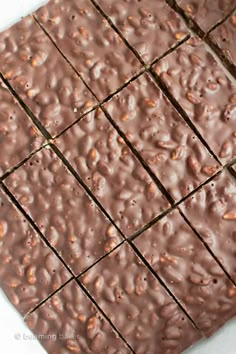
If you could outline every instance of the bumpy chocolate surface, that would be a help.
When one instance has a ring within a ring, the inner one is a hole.
[[[228,79],[223,70],[216,62],[212,55],[207,52],[202,42],[196,38],[191,38],[188,42],[184,44],[157,64],[154,69],[160,76],[167,86],[170,91],[183,108],[215,153],[223,163],[229,162],[232,158],[236,156],[236,85]]]
[[[130,350],[125,344],[113,331],[109,323],[101,316],[88,298],[87,298],[74,280],[68,284],[59,292],[52,297],[33,313],[26,318],[26,322],[35,335],[37,335],[41,343],[48,353],[64,354],[77,353],[89,354],[93,353],[120,354],[129,354]]]
[[[43,136],[41,134],[24,112],[0,79],[0,152],[0,176],[20,162],[32,152],[43,144],[44,140]]]
[[[47,5],[36,12],[36,17],[49,33],[62,51],[76,68],[99,99],[102,100],[125,83],[128,80],[141,68],[141,65],[132,52],[110,26],[106,20],[102,17],[94,6],[88,0],[72,0],[68,1],[60,0],[51,0]]]
[[[161,194],[158,188],[154,183],[151,178],[113,127],[101,110],[90,113],[70,129],[57,140],[57,144],[63,153],[84,181],[103,205],[127,237],[150,221],[168,206],[166,199]]]
[[[215,1],[209,0],[175,0],[185,11],[189,16],[193,18],[204,31],[208,31],[216,24],[229,14],[236,6],[236,0],[213,0]]]
[[[43,126],[45,126],[52,135],[58,134],[60,132],[96,104],[96,101],[90,92],[61,55],[32,17],[28,16],[8,30],[0,34],[0,70],[20,96],[40,121]]]
[[[134,47],[146,63],[150,63],[162,55],[180,40],[184,39],[188,32],[183,22],[177,14],[166,4],[165,0],[127,0],[116,1],[112,0],[97,0],[97,2],[106,13],[128,41],[131,46]],[[166,21],[162,21],[164,17]]]
[[[50,248],[46,246],[30,225],[16,208],[12,204],[0,189],[0,286],[4,291],[12,303],[23,316],[61,286],[70,278],[70,274]]]
[[[6,184],[17,199],[26,211],[33,219],[50,243],[58,252],[67,263],[76,275],[92,264],[99,258],[114,248],[118,243],[122,241],[122,238],[108,220],[103,215],[81,187],[74,177],[70,174],[61,161],[51,150],[45,149],[35,154],[27,163],[21,167],[6,179]]]
[[[125,244],[105,258],[81,277],[81,280],[97,302],[119,330],[123,336],[136,352],[140,354],[163,354],[171,353],[176,354],[180,353],[194,342],[200,338],[200,334],[181,310],[147,268],[142,264],[133,251],[128,245]]]
[[[169,288],[185,307],[199,328],[208,336],[212,334],[217,330],[228,320],[236,314],[236,288],[194,233],[190,227],[184,220],[177,210],[175,210],[137,238],[134,242],[143,255],[149,262],[152,267],[161,277],[165,282]]]
[[[0,190],[0,286],[23,316],[33,311],[25,320],[50,354],[94,353],[105,354],[130,354],[130,348],[137,354],[180,354],[204,335],[209,336],[236,314],[236,268],[235,263],[236,243],[236,170],[231,166],[236,156],[236,86],[226,73],[226,69],[207,52],[204,42],[194,37],[152,66],[159,75],[175,99],[168,100],[155,83],[149,66],[144,67],[133,53],[129,45],[133,47],[147,64],[151,64],[190,33],[177,13],[163,0],[97,0],[105,15],[89,0],[52,0],[35,13],[36,18],[29,16],[0,35],[0,71],[37,119],[43,133],[49,138],[42,126],[56,139],[50,140],[51,145],[43,148],[23,164],[23,160],[45,141],[15,99],[0,81],[0,179],[7,170],[6,185],[42,233],[38,235],[24,216],[5,195],[4,188]],[[236,5],[236,0],[176,0],[205,32],[224,18]],[[234,65],[235,15],[206,37],[215,40]],[[179,205],[196,231],[192,229],[178,211],[172,211],[150,228],[146,225],[170,206],[162,192],[165,188],[176,202],[198,187],[220,169],[226,170]],[[81,281],[120,333],[118,338],[111,325],[77,283],[71,279],[72,273]],[[90,190],[89,196],[66,166],[66,158]],[[118,226],[127,238],[144,226],[146,231],[135,238],[130,245],[118,231]],[[123,133],[146,163],[141,163],[123,139]],[[192,130],[179,113],[181,106],[195,126]],[[214,153],[210,154],[195,134],[197,129]],[[163,184],[164,188],[143,168],[148,165]],[[136,245],[147,261],[143,263],[130,246]],[[102,110],[107,110],[119,129],[115,129]],[[158,280],[159,275],[170,290],[165,289]],[[141,71],[147,71],[134,81],[133,76]],[[104,213],[94,201],[95,197],[102,204]],[[116,224],[110,222],[104,214],[108,213]],[[107,103],[93,110],[105,98]],[[214,154],[218,156],[222,166],[213,158]],[[55,143],[65,157],[59,155]],[[118,88],[120,93],[110,97]],[[209,246],[199,239],[199,234]],[[132,77],[132,82],[123,87]],[[66,268],[61,260],[72,270]]]
[[[235,49],[236,37],[236,11],[228,20],[214,30],[210,35],[212,38],[218,45],[223,51],[224,53],[234,64],[236,67],[236,53]]]
[[[221,262],[234,280],[236,281],[236,266],[235,262],[236,246],[236,183],[226,171],[213,181],[205,186],[183,204],[181,208],[191,223]]]
[[[184,196],[198,186],[205,180],[217,171],[218,165],[216,161],[210,156],[207,150],[188,126],[148,75],[144,74],[130,84],[117,95],[112,98],[105,106],[112,117],[140,153],[144,159],[166,188],[173,198],[177,200]]]

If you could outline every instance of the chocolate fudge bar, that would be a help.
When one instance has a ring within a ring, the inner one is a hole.
[[[140,1],[124,0],[119,1],[109,0],[97,0],[96,2],[109,17],[132,47],[136,50],[142,59],[148,64],[161,56],[180,41],[184,39],[189,33],[184,23],[175,11],[174,11],[167,5],[165,0],[144,0]]]
[[[7,178],[5,182],[9,189],[25,210],[32,218],[40,230],[72,270],[75,275],[79,274],[122,241],[122,237],[112,224],[107,220],[75,179],[69,172],[60,160],[51,149],[43,149]]]
[[[64,284],[71,276],[60,260],[46,244],[41,239],[21,213],[16,209],[0,188],[0,282],[0,286],[6,294],[10,301],[22,315],[25,315],[37,305]]]
[[[167,99],[160,89],[156,86],[151,78],[148,74],[144,74],[130,84],[106,104],[105,107],[118,126],[123,130],[127,137],[160,180],[174,199],[178,200],[186,195],[215,173],[219,167],[218,163],[210,154]]]
[[[214,40],[214,41],[221,49],[225,55],[235,66],[236,68],[236,55],[235,51],[236,35],[236,12],[222,24],[213,31],[210,34],[210,38]]]
[[[116,32],[112,29],[107,21],[88,0],[66,0],[52,0],[45,6],[38,10],[35,14],[36,18],[44,27],[63,53],[82,76],[90,88],[100,100],[104,99],[115,91],[141,69],[141,65],[132,52],[123,42]]]
[[[8,30],[0,34],[0,70],[20,97],[28,106],[39,121],[50,133],[53,136],[58,134],[64,129],[97,104],[97,102],[91,93],[51,42],[47,36],[35,21],[32,16],[28,16]]]
[[[236,246],[235,242],[236,226],[236,182],[226,170],[216,178],[207,184],[191,197],[190,197],[181,205],[181,209],[196,230],[202,238],[209,246],[236,283],[236,269],[235,258]]]
[[[81,281],[89,291],[101,308],[114,324],[136,353],[148,354],[181,353],[193,343],[201,338],[200,332],[194,326],[182,310],[177,305],[158,281],[134,253],[130,246],[124,244],[92,268],[81,277]]]
[[[0,152],[0,177],[9,170],[19,163],[44,143],[44,139],[39,131],[14,98],[9,92],[1,79],[0,80]]]
[[[236,6],[236,0],[213,0],[215,1],[209,0],[176,0],[177,4],[185,11],[187,15],[194,19],[197,23],[205,32],[209,31],[212,27],[225,18]]]
[[[126,236],[130,236],[136,231],[156,217],[167,208],[169,204],[152,179],[134,155],[121,137],[100,109],[90,113],[55,141],[57,145],[71,164],[114,220]]]
[[[83,353],[130,354],[131,350],[118,336],[113,330],[110,324],[105,320],[92,303],[84,294],[74,280],[49,299],[38,309],[26,318],[26,323],[33,332],[39,339],[43,347],[50,353],[64,354],[67,353]]]
[[[214,152],[223,164],[231,161],[236,155],[236,112],[235,108],[236,96],[236,84],[228,78],[222,68],[207,50],[202,41],[194,37],[189,40],[175,51],[163,59],[153,67],[154,71],[159,75],[173,96],[183,108],[198,130]]]
[[[223,325],[228,320],[236,315],[236,288],[233,283],[228,278],[218,264],[182,217],[177,210],[175,210],[159,221],[152,227],[139,236],[134,242],[143,255],[148,261],[152,267],[162,278],[176,297],[180,300],[199,328],[207,336],[211,335]]]

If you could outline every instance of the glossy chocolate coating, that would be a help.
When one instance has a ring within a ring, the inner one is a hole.
[[[39,21],[49,33],[58,46],[81,75],[89,86],[100,100],[104,99],[131,78],[134,74],[140,70],[141,65],[132,52],[123,42],[122,40],[99,13],[89,0],[72,0],[68,1],[60,0],[51,0],[48,4],[37,11],[35,15]]]
[[[150,221],[168,207],[168,203],[148,174],[116,131],[100,109],[97,111],[90,113],[77,124],[70,129],[57,140],[57,144],[65,156],[94,194],[99,200],[127,237]]]
[[[176,209],[133,241],[152,267],[160,276],[165,282],[169,288],[184,306],[197,325],[207,336],[211,335],[236,314],[236,288],[223,271],[205,247],[182,217]]]
[[[82,282],[109,318],[110,318],[122,335],[132,347],[136,353],[143,354],[169,354],[167,353],[180,354],[185,349],[200,338],[200,333],[195,329],[190,321],[148,269],[137,257],[128,244],[124,244],[97,264],[81,277]]]
[[[197,187],[218,170],[218,163],[210,156],[207,150],[192,131],[148,75],[144,74],[130,84],[106,104],[105,107],[120,128],[140,153],[152,170],[158,177],[172,197],[177,200],[184,196]]]
[[[75,281],[73,280],[60,291],[52,297],[33,313],[26,318],[26,323],[33,332],[39,339],[41,343],[48,353],[54,354],[64,354],[77,353],[90,354],[94,353],[101,354],[130,354],[131,352],[122,340],[113,331],[111,326],[101,315],[96,309],[92,303],[84,294]]]
[[[0,70],[13,87],[17,93],[28,106],[41,123],[52,135],[56,135],[90,109],[96,104],[96,101],[90,92],[61,55],[40,27],[36,23],[32,16],[28,16],[5,32],[0,33]]]
[[[211,32],[210,36],[218,45],[222,50],[228,59],[236,66],[236,53],[235,49],[236,41],[236,11],[230,18],[218,27],[215,30]],[[235,104],[236,102],[236,97],[235,99]]]
[[[221,262],[232,278],[236,281],[236,265],[235,261],[236,247],[236,184],[233,178],[228,172],[224,172],[211,182],[206,185],[190,198],[188,198],[181,208],[191,223]]]
[[[40,238],[18,210],[14,206],[0,188],[0,286],[4,291],[11,302],[23,316],[27,313],[61,286],[70,278],[70,274],[59,259],[53,252]]]
[[[180,7],[182,7],[186,13],[188,15],[193,18],[202,29],[207,32],[215,25],[230,13],[236,6],[236,0],[180,0],[176,0]]]
[[[154,68],[154,69],[160,76],[174,97],[183,108],[216,155],[218,156],[222,163],[226,163],[236,156],[236,86],[225,74],[224,70],[217,63],[211,54],[207,52],[203,42],[196,38],[192,38],[175,51],[160,61]]]
[[[0,176],[23,160],[43,144],[44,138],[14,98],[9,92],[1,79],[0,80],[0,153]]]
[[[25,164],[7,178],[6,183],[9,188],[19,202],[34,221],[53,247],[54,247],[77,276],[85,269],[106,253],[113,249],[116,245],[122,241],[122,237],[111,223],[107,220],[94,203],[88,196],[76,180],[69,172],[58,157],[51,150],[45,149],[36,154]]]
[[[146,63],[150,63],[162,55],[181,40],[185,38],[188,33],[188,30],[176,12],[175,12],[166,4],[165,0],[123,0],[119,1],[109,0],[97,0],[97,2],[118,28],[122,34],[128,41],[130,45],[136,49],[138,53]]]

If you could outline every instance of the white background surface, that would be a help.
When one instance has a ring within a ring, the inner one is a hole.
[[[45,354],[45,352],[38,342],[24,324],[23,320],[13,307],[9,303],[2,291],[0,289],[0,354]],[[223,327],[216,335],[209,339],[195,345],[192,349],[188,350],[185,354],[236,354],[236,320],[233,320]],[[47,2],[46,0],[0,0],[0,31],[6,29],[16,22],[22,17],[30,13],[35,10],[40,6]]]

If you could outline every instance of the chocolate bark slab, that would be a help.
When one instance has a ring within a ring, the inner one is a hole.
[[[185,11],[187,15],[193,18],[201,28],[203,30],[206,32],[208,31],[215,25],[220,21],[224,19],[236,6],[236,0],[213,0],[215,1],[209,0],[176,0],[179,6]]]
[[[28,214],[29,214],[50,243],[56,250],[76,275],[79,274],[122,241],[122,237],[115,228],[104,216],[75,179],[69,172],[60,160],[51,149],[43,149],[35,155],[6,179],[6,184],[10,190]]]
[[[192,131],[167,99],[148,74],[143,74],[105,104],[105,107],[118,126],[123,131],[134,146],[174,199],[178,200],[183,197],[197,187],[218,170],[219,166],[215,159],[211,157],[207,150]]]
[[[157,223],[133,241],[155,271],[164,281],[168,287],[184,306],[199,328],[205,335],[210,336],[215,332],[230,319],[236,315],[236,288],[226,275],[218,264],[179,213],[177,209],[159,221]]]
[[[82,282],[104,312],[111,320],[122,335],[132,347],[136,353],[143,354],[165,354],[169,353],[178,354],[195,342],[200,339],[200,332],[195,328],[187,317],[148,269],[138,258],[129,245],[124,244],[97,264],[81,277]]]
[[[236,37],[236,11],[229,19],[219,26],[213,31],[210,34],[210,38],[214,40],[214,41],[222,50],[228,59],[236,66],[236,53],[235,49]],[[236,98],[235,101],[236,103]]]
[[[121,137],[111,124],[102,111],[99,109],[90,113],[56,140],[56,143],[64,155],[75,169],[83,180],[88,186],[125,235],[129,236],[154,218],[169,206],[165,198],[161,193],[156,185]]]
[[[43,144],[44,140],[43,136],[41,134],[7,89],[2,80],[0,78],[0,152],[1,150],[0,159],[0,177],[8,170],[12,168],[23,160]]]
[[[23,216],[15,207],[0,188],[0,286],[6,294],[11,302],[22,315],[25,315],[37,305],[66,282],[72,276],[70,274],[59,259],[47,245],[43,242]]]
[[[111,19],[131,46],[135,48],[138,53],[146,63],[150,63],[161,56],[180,41],[188,35],[188,31],[185,25],[176,12],[171,9],[166,3],[165,0],[144,0],[140,1],[126,0],[117,1],[109,0],[97,0],[96,2]]]
[[[119,36],[110,26],[107,21],[88,0],[72,0],[68,1],[60,0],[51,0],[48,4],[37,11],[35,15],[38,20],[48,32],[60,49],[80,74],[81,74],[88,85],[100,100],[102,100],[115,91],[141,69],[141,65],[132,52],[123,42]]]
[[[209,246],[231,276],[231,277],[236,283],[236,265],[235,261],[236,249],[236,185],[234,179],[225,171],[212,181],[206,185],[191,197],[187,199],[185,203],[180,206],[182,210],[188,219],[203,239]]]
[[[160,76],[173,96],[179,103],[185,111],[203,137],[223,164],[231,161],[236,155],[236,86],[225,74],[222,68],[217,63],[213,57],[205,48],[204,43],[195,37],[190,39],[175,51],[163,59],[156,65],[153,68]]]
[[[40,27],[35,21],[32,16],[28,16],[5,32],[0,33],[0,70],[20,97],[31,110],[41,123],[52,135],[56,135],[86,112],[96,105],[96,101],[90,92],[59,52]]]
[[[26,323],[33,332],[39,339],[43,347],[50,353],[63,354],[76,353],[91,354],[89,353],[124,354],[129,354],[131,352],[125,342],[121,340],[113,330],[110,324],[105,320],[92,303],[86,296],[74,280],[48,300],[40,307],[26,318]]]

